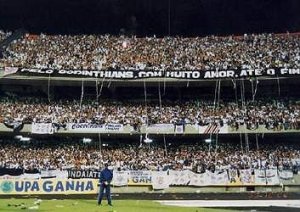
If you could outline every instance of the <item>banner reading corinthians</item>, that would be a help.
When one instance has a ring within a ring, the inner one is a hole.
[[[178,71],[166,70],[68,70],[46,69],[32,69],[24,68],[6,67],[4,71],[4,76],[14,74],[18,75],[37,76],[67,77],[79,77],[96,78],[119,79],[125,79],[129,80],[132,79],[155,78],[163,78],[186,79],[223,79],[258,77],[285,77],[300,76],[300,68],[276,68],[254,69],[215,70],[182,70]]]

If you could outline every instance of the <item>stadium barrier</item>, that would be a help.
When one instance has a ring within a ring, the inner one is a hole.
[[[300,132],[300,129],[284,129],[279,130],[271,129],[267,129],[264,125],[260,125],[256,128],[248,128],[242,124],[237,130],[225,124],[224,126],[214,125],[210,125],[202,126],[191,124],[180,125],[168,124],[156,124],[148,126],[142,125],[140,129],[134,129],[133,126],[127,125],[118,124],[110,123],[102,126],[84,123],[79,124],[74,128],[72,123],[68,124],[66,128],[61,127],[57,128],[55,124],[47,123],[36,123],[34,124],[24,124],[21,130],[18,130],[18,132],[30,133],[35,134],[86,134],[84,133],[96,134],[100,133],[107,134],[127,134],[129,135],[139,133],[146,134],[144,133],[153,134],[201,134],[205,135],[216,134],[222,134],[259,133],[263,134],[266,133],[291,133]],[[0,126],[0,132],[16,132],[13,127],[11,129],[5,125],[1,123]],[[82,128],[77,127],[81,126]]]
[[[299,176],[293,174],[291,170],[286,170],[280,172],[276,169],[260,170],[256,169],[253,176],[249,168],[245,170],[241,170],[239,176],[235,170],[213,173],[208,171],[199,175],[188,170],[180,171],[168,170],[170,171],[114,171],[114,176],[112,185],[116,187],[125,187],[144,186],[151,187],[155,190],[167,189],[171,186],[192,187],[235,187],[258,186],[295,185],[299,184]],[[4,175],[0,177],[0,195],[15,194],[94,194],[98,192],[98,175],[91,175],[95,178],[90,178],[91,176],[85,171],[81,170],[73,171],[68,173],[69,177],[86,177],[78,179],[70,178],[56,178],[52,173],[51,178],[45,178],[43,179],[35,174],[31,177],[30,174],[17,176]],[[289,180],[295,181],[291,184]]]

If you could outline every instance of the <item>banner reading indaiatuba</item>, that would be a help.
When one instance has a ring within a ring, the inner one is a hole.
[[[82,77],[97,78],[120,79],[131,79],[154,78],[165,78],[188,79],[214,79],[237,78],[260,77],[285,77],[300,76],[300,68],[280,68],[275,68],[253,69],[238,69],[216,70],[182,70],[178,71],[166,70],[74,70],[41,69],[18,68],[16,72],[8,72],[12,74],[34,76],[41,76],[64,77]],[[4,69],[11,69],[14,67],[7,67]]]
[[[68,173],[68,178],[77,179],[87,178],[98,179],[100,178],[100,171],[94,170],[69,170],[67,171]]]

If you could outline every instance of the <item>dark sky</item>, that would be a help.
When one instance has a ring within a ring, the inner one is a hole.
[[[78,34],[84,33],[117,34],[121,32],[143,36],[156,34],[157,36],[172,35],[191,36],[216,34],[217,35],[236,34],[266,32],[295,32],[300,31],[300,0],[186,0],[0,0],[0,29],[13,30],[19,28],[24,28],[28,31],[38,33],[43,32],[47,33]]]

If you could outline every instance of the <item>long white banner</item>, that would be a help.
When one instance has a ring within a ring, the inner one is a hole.
[[[167,188],[171,185],[178,186],[207,186],[244,185],[279,185],[279,177],[286,179],[290,179],[293,177],[291,171],[279,172],[279,176],[276,169],[262,170],[258,169],[254,170],[255,175],[253,176],[250,169],[240,170],[240,176],[239,178],[233,174],[226,171],[222,172],[213,172],[207,171],[204,173],[195,173],[189,170],[179,171],[170,170],[168,171],[114,171],[114,176],[112,184],[115,186],[148,186],[152,185],[154,189],[163,189]],[[58,180],[67,180],[69,176],[67,171],[51,170],[33,174],[24,174],[17,176],[4,175],[0,177],[0,180],[8,179],[13,180],[21,179],[22,180],[36,180],[54,178]],[[75,180],[70,178],[69,178],[69,180]],[[93,176],[88,178],[94,178]]]

